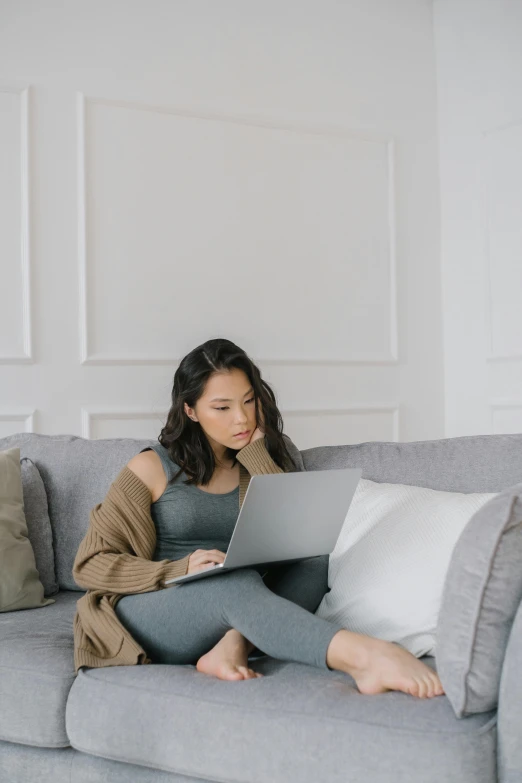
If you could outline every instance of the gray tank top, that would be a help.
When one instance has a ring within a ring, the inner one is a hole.
[[[189,477],[183,471],[172,484],[168,483],[164,492],[151,506],[151,516],[155,524],[157,540],[156,548],[152,560],[157,561],[166,559],[173,560],[179,559],[198,549],[218,549],[226,554],[239,512],[239,486],[227,493],[219,494],[206,492],[194,485],[187,485],[182,482]],[[161,459],[168,481],[178,472],[179,467],[170,457],[167,449],[158,442],[141,451],[154,450]]]

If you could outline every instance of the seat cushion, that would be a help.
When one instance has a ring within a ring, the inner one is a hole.
[[[70,744],[65,729],[65,705],[69,691],[75,677],[73,654],[73,620],[77,600],[82,596],[76,591],[61,591],[53,596],[54,604],[36,609],[14,611],[0,615],[0,739],[12,742],[51,748],[65,747]]]
[[[257,783],[317,783],[320,779],[335,783],[362,780],[372,783],[388,783],[392,780],[431,783],[491,783],[495,778],[495,712],[458,720],[445,696],[424,701],[396,691],[367,697],[359,693],[351,677],[341,672],[320,670],[307,665],[277,660],[267,657],[254,662],[252,667],[266,675],[261,678],[229,682],[196,671],[195,667],[158,664],[81,669],[71,689],[66,710],[66,728],[72,746],[78,750],[118,761],[123,761],[210,780]],[[423,659],[433,667],[433,659]]]

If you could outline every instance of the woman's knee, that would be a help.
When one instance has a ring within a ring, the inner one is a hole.
[[[248,596],[260,586],[264,589],[265,587],[261,574],[257,571],[251,568],[240,568],[232,571],[223,573],[210,578],[213,583],[211,587],[211,592],[213,596],[219,596],[219,604],[224,607],[229,605],[230,600],[236,605],[239,596],[241,600],[244,596]]]
[[[245,567],[243,568],[235,569],[227,573],[223,574],[223,578],[235,584],[242,583],[247,584],[260,583],[264,582],[260,572],[254,568]]]

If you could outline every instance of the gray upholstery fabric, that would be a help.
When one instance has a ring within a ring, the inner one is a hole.
[[[504,664],[500,686],[498,712],[499,742],[499,777],[500,783],[520,783],[522,779],[522,679],[521,675],[522,667],[522,602],[514,621],[506,650]]]
[[[71,783],[70,771],[73,756],[76,752],[71,748],[53,749],[32,747],[8,742],[0,741],[0,782],[5,783]]]
[[[314,470],[351,467],[362,467],[362,478],[378,482],[401,483],[447,491],[470,492],[497,492],[522,481],[522,434],[492,434],[490,435],[466,436],[435,440],[398,443],[392,442],[371,442],[353,445],[314,447],[301,452],[306,470]]]
[[[321,779],[336,783],[364,780],[370,783],[492,783],[496,780],[496,713],[481,713],[458,721],[446,696],[424,701],[396,692],[367,697],[357,693],[348,675],[263,657],[252,664],[266,675],[264,679],[228,683],[199,674],[193,667],[151,665],[82,670],[74,680],[72,622],[80,592],[58,592],[56,604],[36,610],[5,614],[0,621],[0,734],[15,742],[53,746],[74,744],[77,749],[50,750],[0,742],[0,779],[15,783],[37,780],[41,783],[98,783],[132,781],[143,783],[203,781],[313,783]],[[522,481],[522,435],[490,435],[408,443],[373,443],[303,450],[302,464],[306,470],[361,466],[364,478],[463,492],[498,492]],[[60,585],[78,591],[71,574],[72,561],[88,525],[90,509],[101,500],[122,466],[152,441],[125,439],[90,441],[74,436],[48,436],[23,433],[0,440],[0,450],[16,446],[37,465],[45,484],[55,547],[56,574]],[[520,783],[520,693],[514,686],[521,664],[521,620],[516,620],[508,650],[500,694],[501,729],[505,738],[503,755],[508,773],[504,783]]]
[[[28,530],[28,536],[34,552],[36,564],[40,580],[44,587],[44,596],[51,596],[57,593],[59,588],[56,578],[51,524],[49,519],[47,498],[43,481],[34,463],[28,458],[22,458],[20,462],[25,516]]]
[[[107,760],[80,752],[70,747],[60,749],[38,748],[0,741],[0,783],[201,783],[201,779],[160,771],[155,769]]]
[[[70,783],[199,783],[202,779],[159,770],[147,767],[113,761],[82,753],[72,749],[74,754],[72,762]],[[69,779],[65,779],[64,783],[69,783]]]
[[[397,692],[365,697],[355,689],[353,680],[343,672],[324,671],[306,665],[263,658],[252,665],[266,676],[260,679],[228,682],[199,673],[194,667],[158,665],[81,669],[71,689],[66,709],[66,727],[72,746],[87,753],[214,780],[260,783],[316,783],[321,780],[336,783],[362,780],[374,783],[397,781],[416,783],[489,783],[495,779],[496,714],[476,715],[464,721],[457,720],[445,696],[425,701]]]
[[[61,590],[81,590],[72,577],[72,566],[80,543],[88,527],[90,511],[98,503],[102,501],[111,483],[128,461],[145,447],[151,445],[152,441],[122,438],[91,440],[71,435],[59,435],[53,436],[30,433],[19,433],[0,439],[0,450],[16,447],[20,448],[21,456],[30,458],[36,465],[42,477],[46,490],[53,536],[55,543],[55,562],[57,579]],[[287,447],[303,469],[300,452],[288,437]]]
[[[129,459],[150,443],[149,441],[128,439],[89,440],[70,435],[49,436],[30,433],[20,433],[0,440],[0,449],[18,446],[22,457],[27,456],[36,464],[46,488],[55,549],[56,576],[62,590],[81,590],[72,577],[72,565],[80,543],[88,527],[90,511],[98,503],[102,501],[111,483]]]
[[[522,598],[522,482],[495,496],[475,513],[463,531],[454,549],[444,585],[437,630],[437,665],[440,678],[457,717],[493,709],[497,706],[500,680],[506,647],[513,620]]]
[[[54,596],[55,604],[34,609],[15,611],[0,615],[0,739],[42,747],[56,748],[70,745],[65,730],[65,703],[74,678],[73,643],[73,619],[77,601],[80,597],[79,592],[59,592]]]
[[[362,467],[363,478],[394,483],[403,483],[461,492],[495,492],[522,480],[522,435],[488,435],[406,443],[391,443],[373,442],[354,445],[317,447],[299,452],[291,440],[287,439],[288,448],[304,469],[311,470],[345,467]],[[130,458],[150,444],[151,440],[123,439],[88,440],[72,435],[42,435],[31,433],[20,433],[0,439],[0,450],[19,447],[22,457],[29,457],[36,465],[45,484],[55,548],[56,576],[61,589],[80,590],[72,578],[72,564],[80,542],[87,529],[90,511],[105,495],[112,481]]]

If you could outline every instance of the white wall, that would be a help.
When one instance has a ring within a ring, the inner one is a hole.
[[[69,3],[5,0],[0,5],[0,166],[0,210],[5,222],[0,237],[2,304],[0,311],[0,435],[26,428],[45,433],[72,433],[95,437],[138,435],[156,438],[169,405],[175,363],[192,348],[210,337],[226,336],[245,348],[275,389],[287,432],[300,448],[375,440],[422,440],[444,436],[444,391],[440,284],[436,92],[431,2],[427,0],[303,0],[221,0],[133,0],[77,0]]]
[[[522,4],[519,0],[435,0],[434,11],[439,111],[442,235],[441,255],[443,283],[446,428],[447,436],[466,435],[484,432],[508,433],[522,431]]]

